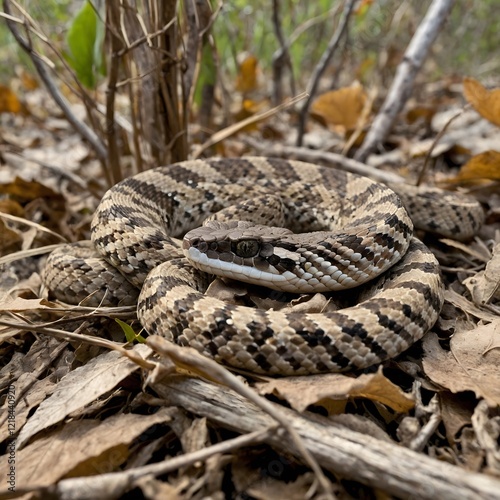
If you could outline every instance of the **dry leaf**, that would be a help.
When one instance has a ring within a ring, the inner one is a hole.
[[[30,311],[33,312],[37,312],[45,310],[50,310],[54,308],[60,308],[60,306],[56,304],[45,299],[26,299],[19,297],[12,299],[6,299],[0,300],[0,312],[15,312],[22,313]]]
[[[437,335],[431,332],[424,337],[423,344],[424,353],[423,364],[424,371],[431,380],[454,393],[468,391],[473,391],[477,397],[483,397],[491,405],[500,405],[500,373],[498,369],[500,362],[500,320],[498,319],[487,325],[480,326],[473,330],[456,332],[451,340],[450,351],[445,351],[439,344]]]
[[[464,95],[467,100],[480,115],[495,125],[500,126],[500,89],[488,90],[479,82],[472,78],[464,78],[463,87],[464,85]]]
[[[428,107],[420,105],[422,106],[417,106],[409,110],[406,115],[406,119],[409,124],[412,124],[420,120],[429,125],[431,123],[434,116],[436,114],[437,108],[433,107]],[[433,139],[433,143],[435,142]]]
[[[286,470],[290,463],[287,458],[280,456],[269,462],[269,458],[261,455],[256,453],[250,454],[248,450],[238,456],[233,458],[233,462],[231,467],[232,477],[236,489],[240,494],[235,496],[238,498],[252,498],[266,500],[285,498],[288,500],[302,500],[308,497],[308,492],[314,482],[314,477],[312,473],[300,474],[296,480],[283,482],[280,477]],[[263,463],[268,466],[263,468]]]
[[[457,176],[448,180],[448,182],[467,182],[487,180],[500,180],[500,152],[492,150],[490,150],[472,157],[467,163],[462,166]]]
[[[0,199],[0,212],[16,216],[17,217],[24,217],[25,213],[24,209],[19,203],[14,200],[8,199]]]
[[[0,113],[4,112],[8,112],[18,114],[22,111],[22,105],[14,92],[9,88],[3,85],[0,85]]]
[[[240,122],[252,116],[269,108],[269,103],[266,99],[258,102],[250,99],[244,99],[242,103],[241,109],[234,114],[234,118],[236,122]],[[250,132],[258,130],[258,122],[253,122],[241,129],[241,131]]]
[[[15,406],[16,428],[21,429],[27,420],[29,416],[47,396],[50,393],[54,390],[55,383],[47,377],[47,378],[33,382],[32,379],[29,387],[22,397],[17,400]],[[0,442],[3,442],[10,437],[8,426],[5,425],[0,428]],[[2,411],[7,411],[7,400],[6,400],[2,409]],[[19,391],[21,384],[17,383],[16,387],[16,391]]]
[[[22,84],[26,91],[32,91],[38,88],[39,87],[38,80],[32,75],[23,69],[21,70],[20,79]]]
[[[112,351],[97,357],[85,365],[74,370],[61,379],[52,395],[43,402],[21,431],[17,442],[18,450],[33,436],[40,431],[60,422],[70,414],[79,410],[113,388],[123,379],[140,367],[116,351]],[[134,346],[133,350],[141,354],[150,352],[149,348],[142,344]]]
[[[0,255],[5,255],[16,249],[19,249],[19,245],[23,239],[21,234],[15,230],[11,229],[5,224],[3,220],[0,220]]]
[[[497,243],[493,249],[492,254],[492,258],[487,263],[484,271],[479,272],[474,276],[466,279],[462,282],[468,289],[471,294],[473,302],[477,305],[483,305],[489,303],[493,297],[500,297],[500,243]]]
[[[247,93],[251,92],[257,88],[258,84],[257,80],[258,72],[258,62],[257,58],[253,55],[247,55],[241,63],[239,67],[239,72],[236,80],[235,87],[236,90],[243,93]]]
[[[447,440],[450,444],[454,444],[457,435],[465,426],[470,425],[474,407],[476,403],[475,399],[471,394],[470,398],[462,393],[458,395],[446,391],[439,393],[440,408],[443,421],[446,431]]]
[[[161,409],[153,415],[131,414],[116,414],[103,421],[86,419],[68,422],[62,427],[37,440],[18,452],[16,456],[17,486],[23,488],[33,485],[48,485],[53,484],[63,477],[72,477],[93,475],[113,471],[127,459],[130,452],[129,445],[145,431],[156,424],[170,421],[168,409]],[[7,461],[3,461],[0,467],[2,477],[6,476]]]
[[[487,310],[482,308],[478,307],[463,296],[459,294],[450,288],[450,289],[445,290],[444,295],[445,301],[451,304],[457,308],[457,309],[461,310],[470,315],[472,315],[487,322],[493,322],[498,320],[498,315]]]
[[[58,198],[62,199],[61,195],[37,181],[28,181],[16,176],[13,182],[2,184],[0,184],[0,193],[12,195],[20,199],[29,201],[38,198]]]
[[[311,113],[319,117],[329,126],[338,131],[339,127],[344,132],[356,129],[367,99],[367,96],[360,84],[357,82],[351,86],[328,92],[320,95],[313,103],[311,107]]]
[[[384,376],[381,367],[375,374],[363,374],[356,378],[341,374],[330,374],[301,377],[290,377],[257,384],[260,394],[273,394],[287,400],[293,408],[301,412],[305,410],[309,405],[322,405],[330,411],[332,401],[341,401],[356,397],[367,398],[379,402],[399,412],[407,412],[415,406],[412,396],[406,393]]]

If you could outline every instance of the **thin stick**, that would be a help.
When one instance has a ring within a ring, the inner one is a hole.
[[[157,477],[206,460],[214,455],[228,453],[243,447],[259,444],[265,440],[271,429],[263,429],[244,435],[239,436],[196,451],[165,460],[161,462],[146,465],[128,470],[101,474],[97,476],[81,477],[63,479],[54,485],[48,486],[32,486],[28,488],[16,488],[16,494],[21,495],[31,492],[36,492],[42,497],[51,497],[63,499],[76,498],[83,500],[98,498],[105,492],[111,492],[114,498],[119,497],[134,487],[137,481],[147,476]]]
[[[392,183],[394,184],[405,183],[405,179],[397,174],[389,171],[381,170],[339,154],[325,151],[311,149],[303,147],[285,146],[278,143],[270,145],[247,137],[244,142],[249,145],[262,155],[269,156],[282,157],[320,164],[324,164],[350,172],[365,176],[383,183]]]
[[[33,63],[40,77],[50,94],[65,116],[68,121],[83,138],[87,140],[101,160],[106,160],[107,156],[107,151],[105,146],[99,139],[97,135],[74,115],[68,102],[61,93],[57,87],[46,67],[41,56],[33,48],[31,42],[23,37],[17,27],[18,22],[12,20],[16,19],[12,14],[10,0],[3,0],[3,7],[5,14],[4,18],[9,29],[19,45],[29,56]]]
[[[117,133],[114,115],[115,109],[115,97],[118,79],[120,57],[116,54],[123,49],[124,44],[119,32],[120,20],[119,4],[115,2],[107,2],[107,13],[108,19],[107,28],[110,41],[111,50],[110,65],[108,73],[108,81],[106,95],[106,137],[108,145],[109,155],[109,170],[107,174],[108,185],[114,185],[122,179],[119,157],[119,150],[117,142]]]
[[[303,141],[303,137],[305,129],[305,124],[310,106],[316,94],[320,78],[324,73],[340,41],[342,36],[346,30],[350,16],[356,0],[349,0],[343,11],[343,14],[338,27],[331,39],[317,66],[315,67],[306,91],[308,98],[301,110],[299,116],[297,142],[297,146],[301,146]]]
[[[281,25],[280,10],[280,0],[273,0],[273,24],[276,37],[280,46],[278,50],[276,50],[272,57],[273,81],[272,102],[275,106],[281,103],[283,99],[283,84],[282,80],[283,76],[283,70],[287,68],[290,76],[290,85],[291,95],[296,95],[296,90],[295,82],[289,49],[289,44],[286,43]]]
[[[388,135],[396,117],[407,101],[412,91],[415,78],[429,52],[430,47],[437,37],[443,24],[454,5],[455,0],[433,0],[423,20],[416,31],[405,53],[403,60],[397,69],[395,77],[386,99],[379,113],[374,120],[362,146],[354,157],[359,161],[364,162],[368,156]]]

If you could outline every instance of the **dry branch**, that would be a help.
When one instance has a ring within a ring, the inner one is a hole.
[[[379,169],[352,159],[340,154],[325,151],[309,149],[305,147],[286,146],[278,143],[274,144],[267,144],[262,141],[257,141],[248,137],[244,140],[248,144],[262,155],[273,157],[281,157],[319,164],[328,165],[334,168],[340,168],[346,171],[365,176],[383,183],[391,183],[396,184],[406,182],[404,178],[393,172]]]
[[[314,414],[302,415],[280,406],[280,411],[287,415],[291,424],[296,430],[309,451],[324,468],[343,477],[352,479],[403,498],[454,500],[498,499],[500,481],[486,475],[468,472],[461,468],[431,458],[398,445],[378,440],[371,436],[358,433]],[[192,413],[204,416],[220,426],[243,433],[247,433],[268,428],[275,423],[273,418],[232,390],[200,380],[181,376],[175,376],[152,385],[153,389],[172,405],[181,406]],[[279,431],[269,436],[267,443],[281,453],[291,454],[300,460],[300,455],[289,439],[284,438],[283,433]]]
[[[432,44],[438,35],[445,20],[453,7],[455,0],[434,0],[414,35],[404,55],[402,63],[398,66],[394,80],[379,114],[375,118],[362,146],[354,157],[359,161],[365,161],[368,156],[387,136],[397,115],[402,109],[412,92],[414,80],[426,57]]]
[[[46,63],[34,49],[29,38],[24,38],[18,27],[19,21],[12,13],[11,4],[10,0],[4,0],[3,4],[4,18],[8,27],[18,44],[29,56],[47,90],[61,110],[68,121],[82,138],[88,142],[101,160],[106,160],[107,156],[107,149],[93,130],[89,128],[86,124],[78,119],[73,112],[70,105],[58,88],[47,68]],[[27,35],[29,33],[27,25],[20,22],[25,26]]]

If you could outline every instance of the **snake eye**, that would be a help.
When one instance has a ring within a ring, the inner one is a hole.
[[[260,246],[257,240],[248,239],[250,240],[242,240],[238,242],[235,247],[234,251],[236,255],[242,258],[248,258],[255,257],[259,252]]]

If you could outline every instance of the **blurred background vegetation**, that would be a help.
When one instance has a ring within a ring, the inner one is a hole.
[[[430,4],[430,0],[419,1],[411,0],[366,0],[359,3],[341,56],[335,58],[332,70],[344,84],[356,78],[363,83],[383,83],[396,67],[407,44]],[[456,3],[451,16],[433,48],[433,53],[425,68],[425,79],[439,79],[445,75],[470,74],[483,78],[497,73],[500,66],[499,40],[500,26],[500,3],[496,0],[462,0]],[[223,75],[234,78],[237,71],[239,55],[247,51],[256,56],[263,75],[270,73],[273,55],[279,47],[274,31],[272,19],[272,2],[268,0],[234,0],[218,2],[212,0],[214,11],[221,6],[213,26],[213,31],[219,67]],[[290,41],[290,54],[299,89],[303,87],[324,50],[344,2],[325,0],[306,2],[299,0],[281,0],[282,27],[285,40]],[[20,0],[19,3],[39,25],[47,36],[64,52],[66,36],[75,16],[85,2],[81,0]],[[30,66],[28,59],[17,46],[5,24],[0,22],[0,81],[6,83],[14,76],[17,63]]]
[[[318,81],[318,89],[308,88],[314,72],[341,23],[348,1],[254,0],[130,0],[122,3],[111,0],[3,0],[4,12],[11,12],[16,21],[10,23],[32,59],[20,48],[4,22],[0,24],[0,100],[15,102],[0,112],[21,110],[30,94],[29,82],[37,71],[57,103],[57,94],[85,106],[86,122],[75,118],[70,105],[63,114],[100,157],[109,185],[128,175],[122,169],[123,159],[132,153],[135,171],[203,154],[239,155],[244,151],[222,149],[223,137],[253,131],[266,112],[278,113],[278,105],[290,106],[286,124],[282,117],[271,128],[262,123],[261,138],[275,140],[292,139],[290,132],[297,130],[296,144],[302,145],[306,115],[286,102],[307,90],[313,98],[332,89],[350,88],[349,94],[339,93],[332,102],[313,102],[311,117],[333,130],[342,141],[342,152],[362,143],[372,114],[379,109],[409,43],[430,7],[432,0],[358,0],[329,65]],[[411,88],[411,98],[429,109],[416,110],[429,123],[444,95],[456,94],[465,75],[493,85],[500,66],[500,56],[497,50],[500,27],[500,3],[496,0],[459,0],[455,5]]]

